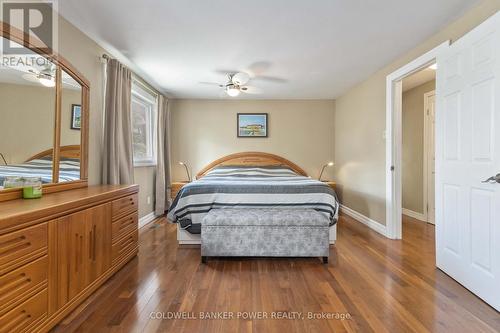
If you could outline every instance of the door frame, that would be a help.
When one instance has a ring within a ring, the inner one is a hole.
[[[429,66],[436,61],[438,55],[450,46],[450,40],[447,40],[431,50],[393,72],[386,77],[386,130],[385,134],[386,138],[386,237],[393,239],[402,239],[402,133],[402,80],[407,77]],[[436,83],[437,81],[437,71],[436,73]]]
[[[429,131],[429,118],[427,114],[428,106],[428,100],[430,96],[436,96],[435,89],[424,94],[424,130],[423,163],[424,163],[423,168],[423,209],[424,207],[423,215],[425,222],[430,223],[429,221],[430,217],[429,212],[429,202],[428,198],[429,184],[429,150],[430,146],[427,140],[427,134]],[[435,145],[435,136],[434,138],[434,147]]]

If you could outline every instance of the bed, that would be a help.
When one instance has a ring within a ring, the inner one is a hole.
[[[196,180],[184,186],[173,201],[171,205],[167,216],[170,221],[178,224],[178,240],[180,244],[200,244],[200,237],[201,223],[206,214],[213,209],[236,208],[254,208],[313,209],[326,215],[330,221],[330,242],[334,243],[336,235],[336,227],[339,205],[335,192],[325,183],[312,179],[299,167],[293,163],[281,157],[271,154],[255,152],[232,154],[210,164],[197,175]]]
[[[4,165],[0,165],[0,186],[2,186],[6,177],[14,176],[15,177],[40,177],[43,184],[52,183],[52,149],[46,150],[30,158],[25,162],[20,164]],[[73,145],[71,146],[65,146],[61,147],[59,167],[59,182],[66,182],[80,179],[80,145]]]

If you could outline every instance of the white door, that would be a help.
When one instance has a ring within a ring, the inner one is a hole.
[[[450,46],[448,50],[438,57],[436,120],[436,236],[437,266],[496,309],[500,311],[500,184],[494,181],[486,183],[481,182],[500,171],[500,12],[492,17]]]
[[[435,92],[433,91],[425,94],[425,124],[424,128],[425,148],[426,153],[425,162],[425,172],[426,174],[424,188],[426,192],[426,200],[424,200],[425,207],[424,207],[426,219],[428,223],[435,224]]]

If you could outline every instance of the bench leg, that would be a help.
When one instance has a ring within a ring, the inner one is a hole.
[[[327,256],[323,256],[325,257],[322,257],[323,264],[328,264],[328,262],[329,258]]]
[[[201,262],[204,264],[206,264],[208,260],[208,257],[206,256],[201,256]]]

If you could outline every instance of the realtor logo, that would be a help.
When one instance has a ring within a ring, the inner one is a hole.
[[[14,29],[24,33],[24,45],[21,45],[4,38],[2,42],[2,51],[3,55],[18,55],[27,53],[25,46],[30,45],[34,46],[43,53],[50,55],[55,51],[57,34],[56,23],[57,14],[53,11],[56,7],[56,1],[41,1],[26,0],[22,1],[16,0],[0,0],[2,21]]]

